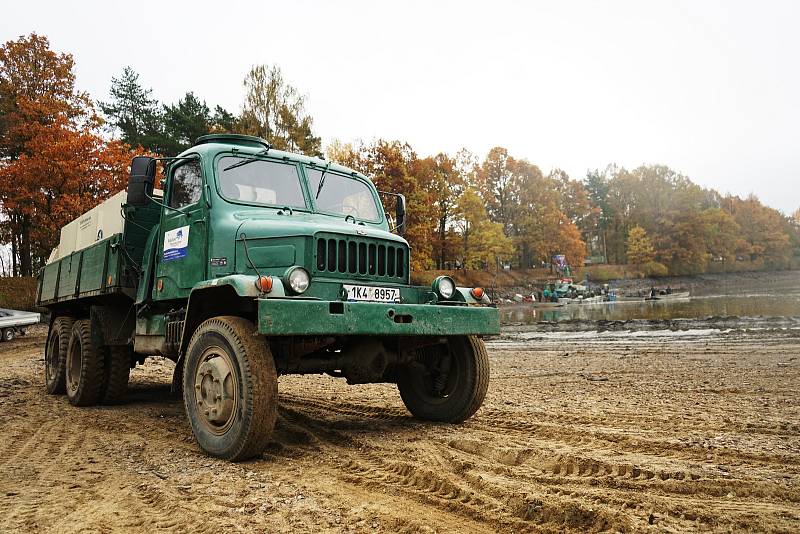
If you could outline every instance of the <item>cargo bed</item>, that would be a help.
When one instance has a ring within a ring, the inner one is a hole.
[[[95,243],[88,247],[71,253],[46,265],[42,270],[39,279],[37,306],[48,306],[65,301],[94,297],[110,294],[122,294],[134,299],[136,280],[133,280],[127,267],[130,263],[122,248],[122,234],[118,233]]]

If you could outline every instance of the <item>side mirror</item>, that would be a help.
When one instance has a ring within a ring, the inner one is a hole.
[[[405,232],[406,199],[405,196],[401,194],[397,194],[396,213],[396,228],[399,235],[404,236]]]
[[[127,190],[127,203],[134,206],[145,206],[149,201],[148,196],[152,197],[156,171],[156,159],[145,156],[137,156],[132,159]]]

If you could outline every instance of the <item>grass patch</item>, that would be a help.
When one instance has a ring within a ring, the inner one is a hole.
[[[14,309],[28,311],[41,311],[36,309],[35,304],[37,289],[37,282],[35,278],[29,277],[5,277],[0,279],[0,308]]]

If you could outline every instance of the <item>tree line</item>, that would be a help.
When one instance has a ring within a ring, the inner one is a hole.
[[[787,268],[800,257],[800,209],[790,218],[762,204],[755,196],[740,198],[701,188],[687,177],[663,165],[649,165],[630,170],[613,164],[575,179],[559,168],[546,173],[524,158],[515,157],[499,146],[481,158],[465,149],[453,154],[419,155],[407,142],[383,140],[346,142],[331,140],[324,152],[327,158],[367,173],[380,190],[404,193],[408,200],[406,237],[413,248],[412,269],[440,268],[496,269],[503,265],[525,268],[545,266],[557,254],[564,254],[573,267],[587,261],[631,264],[647,275],[703,273],[715,262],[747,261],[755,268]],[[190,90],[174,104],[160,103],[129,66],[111,80],[108,98],[96,103],[76,88],[72,55],[51,51],[47,37],[31,34],[0,46],[0,241],[10,247],[10,265],[0,265],[3,271],[29,277],[43,264],[58,240],[58,228],[125,186],[127,166],[134,153],[173,156],[192,145],[197,137],[214,132],[233,132],[260,136],[279,149],[322,157],[322,140],[315,133],[304,95],[285,80],[278,66],[256,65],[244,76],[242,108],[237,114],[207,103]]]

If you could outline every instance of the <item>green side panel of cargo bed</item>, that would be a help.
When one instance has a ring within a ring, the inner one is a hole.
[[[104,286],[106,266],[106,257],[109,252],[109,239],[95,244],[83,250],[83,259],[80,265],[80,288],[79,292],[82,294],[92,291],[100,291]]]
[[[56,285],[58,280],[59,266],[59,262],[55,262],[45,266],[42,276],[42,281],[40,298],[40,302],[51,300],[55,298]]]
[[[61,266],[61,270],[59,275],[58,288],[58,298],[62,298],[75,295],[76,285],[78,278],[80,267],[81,252],[74,252],[60,260]]]

